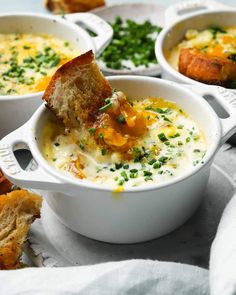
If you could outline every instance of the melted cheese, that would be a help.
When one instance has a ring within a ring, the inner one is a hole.
[[[42,91],[47,87],[51,77],[59,66],[63,64],[79,54],[79,50],[75,48],[70,43],[65,40],[59,39],[49,35],[29,34],[0,34],[0,95],[19,95]]]
[[[231,27],[229,28],[217,29],[218,28],[207,29],[199,32],[199,31],[191,29],[187,31],[185,35],[185,39],[175,46],[173,48],[170,53],[167,57],[167,59],[170,65],[178,71],[178,66],[179,52],[181,48],[195,48],[199,49],[203,52],[213,56],[219,56],[228,58],[230,56],[236,53],[236,27]]]
[[[162,183],[177,176],[184,174],[194,166],[200,164],[203,160],[206,150],[206,144],[204,135],[194,121],[182,110],[174,102],[164,101],[163,99],[149,98],[141,100],[136,100],[132,101],[134,110],[139,110],[145,117],[147,124],[147,129],[146,133],[136,139],[135,143],[129,150],[123,151],[107,149],[104,153],[104,147],[93,143],[93,137],[87,129],[81,130],[67,130],[62,126],[58,127],[58,122],[49,121],[44,131],[42,147],[42,151],[45,158],[53,167],[69,175],[83,179],[85,178],[97,184],[105,184],[113,188],[115,192],[123,191],[123,188],[144,185],[148,185],[151,183]]]

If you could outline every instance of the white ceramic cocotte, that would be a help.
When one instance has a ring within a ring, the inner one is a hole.
[[[133,243],[145,241],[159,237],[173,230],[185,222],[193,213],[201,201],[205,187],[207,183],[213,158],[217,150],[236,129],[236,96],[223,88],[214,86],[202,88],[191,86],[187,88],[171,82],[149,77],[123,76],[118,76],[107,78],[113,87],[122,91],[132,100],[132,98],[160,97],[173,101],[190,114],[204,132],[207,140],[207,151],[203,163],[186,172],[183,176],[172,179],[165,183],[153,183],[146,187],[135,187],[127,189],[118,195],[114,195],[111,187],[95,184],[87,180],[82,180],[66,175],[52,167],[43,157],[40,149],[42,140],[42,128],[53,115],[43,104],[27,123],[1,140],[0,145],[0,165],[5,175],[16,184],[22,187],[40,189],[47,202],[60,221],[74,231],[94,239],[114,243]],[[38,170],[28,172],[21,169],[12,151],[22,146],[28,146],[38,165]],[[219,119],[214,111],[201,96],[205,94],[213,94],[230,115],[227,119]]]
[[[90,13],[81,13],[69,14],[64,17],[29,13],[9,13],[9,14],[0,14],[0,33],[42,33],[50,34],[56,37],[64,39],[69,41],[83,53],[91,49],[98,55],[108,44],[112,37],[113,31],[110,25],[97,16]],[[0,96],[0,139],[8,133],[17,128],[27,121],[33,113],[42,102],[41,98],[43,92],[39,92],[30,94],[14,96],[10,95],[4,96]],[[97,37],[91,37],[83,28],[79,26],[80,24],[84,25],[93,31],[97,33]]]
[[[184,39],[186,31],[189,29],[195,29],[200,31],[212,27],[236,27],[236,9],[215,1],[209,0],[194,0],[192,1],[187,1],[170,6],[166,11],[165,16],[165,26],[156,41],[155,50],[157,59],[161,68],[162,78],[186,84],[192,84],[201,86],[207,85],[187,77],[176,70],[168,63],[167,58],[172,48]],[[231,140],[236,145],[236,136],[235,134]],[[236,90],[230,90],[236,93]]]
[[[166,11],[165,16],[165,24],[164,28],[157,38],[155,48],[156,56],[161,68],[162,74],[162,78],[186,84],[193,84],[201,86],[201,85],[207,85],[187,77],[176,70],[169,64],[166,58],[174,47],[184,39],[186,31],[190,29],[195,29],[200,31],[212,27],[223,27],[236,26],[236,9],[227,6],[217,2],[209,0],[199,1],[196,0],[192,1],[187,1],[170,6]]]

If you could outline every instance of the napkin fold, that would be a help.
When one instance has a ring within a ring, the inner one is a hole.
[[[212,245],[210,259],[210,287],[212,295],[236,295],[236,193],[227,206],[223,213],[218,229],[216,236]]]
[[[149,260],[127,260],[127,261],[103,263],[91,266],[87,266],[60,268],[31,268],[14,271],[0,271],[0,294],[6,294],[10,295],[17,294],[56,295],[67,294],[94,295],[152,295],[156,294],[161,295],[209,295],[208,275],[208,271],[197,267],[177,263],[153,261]]]

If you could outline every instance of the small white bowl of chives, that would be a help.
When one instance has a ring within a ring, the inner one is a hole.
[[[114,32],[113,38],[110,44],[98,58],[99,64],[101,69],[105,75],[120,75],[129,74],[152,76],[157,76],[161,73],[159,65],[155,57],[154,43],[164,24],[164,8],[158,5],[152,4],[140,4],[127,4],[115,5],[97,9],[92,12],[96,14],[111,24]]]

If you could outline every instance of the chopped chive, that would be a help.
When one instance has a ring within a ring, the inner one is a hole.
[[[130,178],[134,178],[133,179],[138,177],[138,172],[134,173],[130,173],[129,177],[130,175]]]
[[[157,162],[153,164],[153,168],[156,169],[162,168],[160,167],[162,166],[161,162]]]
[[[189,137],[186,138],[186,143],[190,142],[191,138]]]
[[[177,129],[183,129],[184,125],[179,125],[178,124]]]
[[[154,159],[151,159],[148,163],[149,165],[153,165],[157,160],[153,158]]]
[[[152,172],[148,171],[144,170],[146,171],[143,171],[143,175],[146,176],[152,176]]]
[[[24,45],[23,48],[27,50],[31,48],[30,46]]]
[[[162,164],[165,164],[167,162],[168,158],[169,157],[163,156],[158,159]]]
[[[218,33],[224,33],[224,34],[228,32],[219,27],[213,27],[208,30],[212,33],[212,38],[215,39],[216,39],[217,32]]]
[[[144,179],[146,182],[150,180],[153,181],[153,178],[149,176],[146,176]]]
[[[53,61],[50,66],[50,68],[56,67],[60,62],[61,60],[59,56],[56,56],[53,60]]]
[[[153,108],[152,106],[149,106],[145,107],[145,110],[149,110],[162,114],[167,114],[171,113],[171,110],[168,108],[164,110],[165,109],[159,108]]]
[[[163,132],[158,134],[158,139],[159,137],[160,141],[164,142],[168,140],[164,133]]]
[[[101,153],[103,156],[107,154],[107,150],[106,149],[102,149],[101,152]]]
[[[106,105],[107,104],[111,102],[110,98],[106,98],[105,101]]]
[[[50,46],[46,46],[44,49],[45,52],[47,52],[51,50],[52,48]]]
[[[136,169],[131,169],[130,172],[133,173],[137,173],[139,171]]]
[[[124,164],[123,167],[125,169],[129,169],[129,164]]]
[[[166,116],[162,116],[165,121],[172,123],[172,121],[168,118]]]
[[[163,114],[164,113],[165,113],[167,112],[160,108],[156,108],[152,110],[156,111],[155,112]]]
[[[107,104],[100,108],[99,107],[99,111],[103,112],[107,110],[112,107],[113,103],[111,102]]]
[[[202,151],[199,149],[194,149],[193,152],[196,153],[200,153]]]
[[[124,184],[125,180],[124,181],[123,179],[119,181],[118,184],[118,185],[122,186]]]
[[[88,129],[88,130],[90,134],[94,134],[96,130],[96,129],[92,127]]]
[[[99,133],[98,136],[99,139],[103,139],[103,134],[101,133]]]
[[[134,158],[134,162],[140,162],[144,155],[143,156],[142,150],[138,149],[140,148],[134,147],[133,147],[132,151]]]
[[[128,181],[129,179],[127,174],[126,171],[123,171],[119,174],[125,179],[123,180]]]
[[[119,123],[123,124],[127,121],[126,120],[125,118],[122,114],[118,116],[118,119]]]
[[[123,164],[121,163],[115,163],[115,168],[118,170],[123,167]]]
[[[175,135],[169,137],[172,138],[176,138],[180,136],[180,133],[176,133]]]

